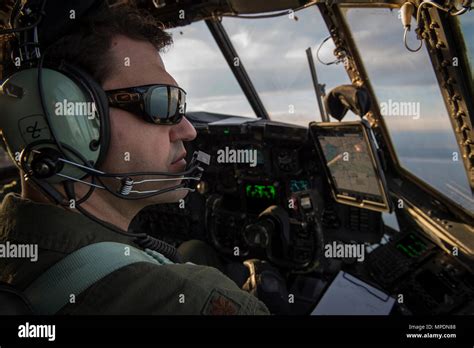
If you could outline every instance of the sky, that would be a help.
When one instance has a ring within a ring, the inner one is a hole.
[[[453,162],[453,152],[459,151],[426,47],[416,53],[409,52],[403,45],[403,29],[397,10],[381,9],[350,9],[345,15],[380,103],[417,103],[420,115],[383,115],[402,165],[446,194],[458,199],[462,196],[450,188],[449,183],[457,185],[468,198],[462,202],[474,212],[474,204],[461,159]],[[222,22],[271,118],[280,121],[303,125],[321,120],[305,50],[311,46],[320,84],[325,84],[326,93],[338,85],[350,83],[342,64],[326,66],[317,61],[316,52],[321,43],[329,34],[317,7],[310,7],[296,13],[297,20],[288,16],[266,19],[251,20],[225,17]],[[170,30],[174,39],[174,44],[163,57],[167,69],[188,93],[187,111],[204,111],[252,117],[256,117],[203,21],[191,25]],[[474,10],[461,19],[466,32],[467,44],[474,58]],[[333,60],[334,43],[330,40],[321,47],[319,58],[326,62]],[[415,33],[411,31],[408,41],[411,47],[416,47]],[[353,114],[344,120],[357,119]]]

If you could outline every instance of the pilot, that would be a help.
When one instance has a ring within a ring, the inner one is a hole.
[[[41,275],[72,253],[86,246],[102,242],[117,242],[141,250],[145,249],[127,236],[114,232],[113,228],[126,231],[135,215],[144,207],[154,204],[178,202],[186,196],[187,190],[174,190],[147,198],[132,200],[123,199],[106,190],[97,189],[80,205],[95,221],[79,212],[75,205],[60,207],[31,180],[25,180],[22,171],[21,195],[11,193],[5,197],[1,208],[0,235],[3,245],[8,241],[12,245],[37,245],[39,250],[36,262],[24,257],[0,258],[0,280],[10,284],[21,291],[27,290]],[[177,263],[161,255],[162,263],[136,262],[117,269],[76,294],[71,293],[66,304],[60,307],[56,314],[155,314],[254,315],[269,314],[267,307],[255,296],[244,290],[215,267],[199,265],[195,263],[213,263],[216,257],[206,251],[203,255],[195,246],[198,242],[185,244],[181,249],[183,260],[195,262]],[[77,21],[76,25],[48,47],[44,62],[45,66],[57,66],[62,63],[74,65],[92,77],[106,91],[125,90],[131,93],[133,87],[160,85],[176,87],[178,82],[167,72],[159,53],[173,41],[153,18],[129,8],[118,7],[96,12]],[[110,137],[107,155],[99,169],[107,173],[150,172],[182,173],[186,167],[184,142],[195,140],[196,130],[184,116],[177,124],[155,124],[137,111],[110,106]],[[178,185],[181,179],[144,184],[144,189],[165,189]],[[84,197],[91,187],[76,180],[72,183],[76,198]],[[38,136],[47,131],[38,124],[29,128],[31,132],[22,136]],[[67,195],[63,184],[51,184],[53,188],[63,196]],[[114,186],[114,178],[103,177],[102,182]],[[5,139],[20,136],[20,134],[7,134],[7,129],[3,129]],[[14,156],[13,148],[9,152]]]

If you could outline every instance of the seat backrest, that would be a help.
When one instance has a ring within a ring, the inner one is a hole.
[[[34,314],[34,312],[31,305],[24,295],[20,292],[10,285],[5,283],[0,283],[0,315],[29,315]]]

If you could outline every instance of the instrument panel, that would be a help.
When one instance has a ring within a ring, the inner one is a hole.
[[[213,123],[196,126],[198,136],[192,147],[211,154],[211,163],[205,172],[196,192],[206,198],[205,221],[212,244],[221,252],[229,256],[240,257],[264,256],[282,267],[303,269],[311,266],[316,257],[316,218],[311,216],[320,213],[324,187],[315,149],[309,140],[307,128],[264,120],[247,119],[241,123],[229,124]]]
[[[197,150],[204,151],[211,156],[211,160],[194,192],[188,194],[185,202],[155,206],[148,209],[138,218],[141,230],[151,231],[157,237],[174,245],[190,239],[201,239],[213,245],[220,254],[237,261],[253,258],[268,260],[277,266],[290,272],[307,273],[314,269],[323,256],[324,239],[323,232],[334,239],[344,242],[380,240],[380,213],[342,205],[335,202],[316,148],[306,127],[266,120],[238,117],[227,119],[192,121],[198,133],[196,140],[186,146],[189,155]]]

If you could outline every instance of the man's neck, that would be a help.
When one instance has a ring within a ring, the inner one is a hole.
[[[81,206],[84,209],[90,214],[101,220],[109,223],[119,228],[124,231],[127,231],[130,223],[135,215],[137,214],[140,209],[134,209],[133,205],[131,204],[127,207],[125,203],[132,203],[130,202],[124,201],[119,198],[114,197],[107,193],[101,192],[101,194],[93,193],[90,198],[85,201]],[[82,195],[77,196],[82,198]]]

